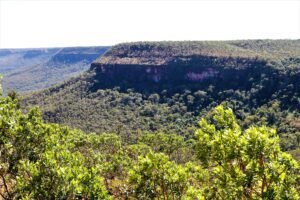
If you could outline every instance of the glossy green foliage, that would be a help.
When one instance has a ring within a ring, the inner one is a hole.
[[[139,135],[138,142],[141,143],[145,144],[148,146],[155,152],[161,152],[169,156],[170,158],[178,163],[182,163],[194,160],[194,156],[193,158],[194,152],[193,147],[195,141],[191,139],[189,140],[185,140],[184,137],[174,134],[165,134],[161,132],[157,132],[159,133],[145,133],[140,136]]]
[[[133,169],[129,171],[129,183],[132,190],[132,196],[136,199],[177,199],[202,198],[201,191],[194,188],[200,183],[198,181],[194,186],[192,181],[194,176],[203,178],[204,173],[201,168],[194,166],[188,162],[186,166],[182,165],[177,165],[173,162],[169,160],[168,156],[161,153],[152,153],[152,152],[143,157],[139,157],[137,164]]]
[[[22,114],[18,107],[17,99],[8,98],[0,98],[0,156],[0,195],[5,199],[71,199],[80,198],[109,199],[101,174],[102,170],[101,163],[94,165],[87,165],[87,160],[93,159],[93,156],[85,157],[83,153],[80,149],[81,144],[90,142],[84,133],[64,127],[43,123],[40,113],[37,109],[33,109],[26,115]],[[91,149],[85,147],[85,151],[91,151]]]
[[[205,195],[213,199],[234,199],[238,198],[247,199],[299,199],[299,174],[300,170],[299,165],[290,155],[281,151],[279,144],[279,138],[276,134],[275,130],[265,127],[252,127],[246,130],[242,130],[236,122],[235,117],[230,109],[226,110],[222,106],[218,106],[215,110],[212,123],[207,122],[204,118],[200,122],[200,128],[195,132],[198,139],[197,148],[198,157],[202,162],[210,171],[210,180]]]

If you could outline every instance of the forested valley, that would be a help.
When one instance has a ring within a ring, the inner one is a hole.
[[[162,133],[164,132],[150,133],[143,132],[137,135],[132,143],[124,142],[118,134],[107,133],[97,134],[93,133],[87,134],[81,131],[54,124],[45,124],[38,109],[32,109],[25,116],[20,109],[20,104],[14,95],[1,99],[0,109],[1,117],[1,141],[0,145],[1,161],[0,181],[1,185],[0,193],[3,199],[299,199],[300,182],[299,169],[299,163],[288,154],[282,151],[279,144],[279,138],[274,129],[263,126],[253,126],[244,130],[237,122],[231,109],[226,109],[222,106],[217,106],[211,113],[208,119],[202,118],[193,135],[188,139],[181,135]]]

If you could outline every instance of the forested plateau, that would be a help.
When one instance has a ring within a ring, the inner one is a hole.
[[[39,105],[43,112],[43,118],[49,122],[63,124],[89,132],[104,133],[116,133],[128,143],[135,141],[138,134],[145,131],[153,133],[157,132],[172,133],[183,136],[187,139],[191,137],[197,127],[197,123],[201,117],[208,115],[213,108],[220,104],[233,110],[239,122],[243,128],[248,128],[253,124],[270,126],[276,129],[281,138],[281,147],[285,150],[294,150],[299,148],[300,138],[299,134],[300,120],[300,40],[248,40],[244,41],[188,42],[141,42],[120,44],[113,47],[93,62],[90,69],[85,73],[62,84],[28,96],[23,101],[23,105]]]

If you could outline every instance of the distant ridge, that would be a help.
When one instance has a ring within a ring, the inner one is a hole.
[[[88,69],[93,60],[105,52],[110,47],[68,47],[64,48],[40,48],[18,49],[0,49],[0,73],[4,75],[3,83],[4,91],[15,90],[19,92],[28,92],[43,89],[52,86],[79,74],[80,73]]]

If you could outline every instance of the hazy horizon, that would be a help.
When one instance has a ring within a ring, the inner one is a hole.
[[[149,40],[138,41],[122,42],[110,45],[87,45],[77,46],[79,45],[73,46],[52,46],[30,47],[14,47],[0,48],[1,50],[10,49],[18,49],[22,50],[22,49],[26,50],[31,49],[44,49],[69,48],[80,48],[99,47],[109,47],[120,44],[124,43],[128,43],[145,42],[200,42],[209,41],[213,42],[224,41],[236,41],[249,40],[247,41],[256,40],[296,40],[300,40],[300,36],[299,38],[295,38],[289,39],[290,38],[276,39],[267,39],[269,38],[261,39],[247,39],[229,40],[166,40],[148,41]]]
[[[300,39],[300,0],[278,0],[274,1],[266,0],[258,1],[214,0],[210,1],[204,0],[177,0],[173,1],[169,0],[156,1],[116,0],[109,1],[105,0],[78,0],[74,1],[64,0],[59,1],[41,0],[0,0],[0,48],[41,48],[70,47],[111,46],[119,43],[141,41],[187,41],[220,40],[267,39]]]

